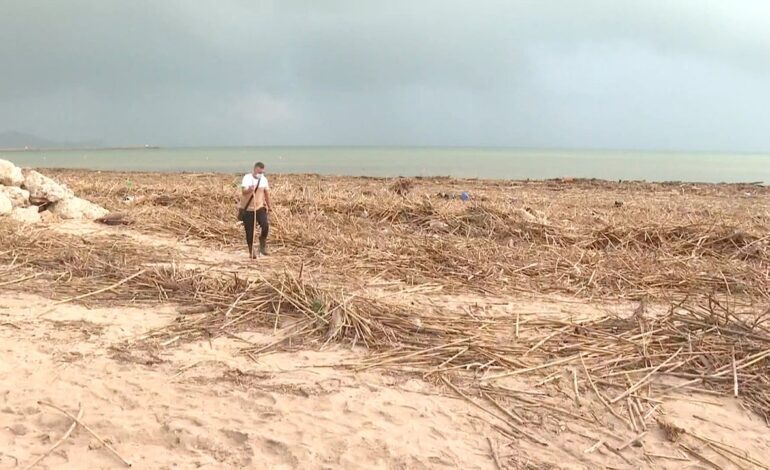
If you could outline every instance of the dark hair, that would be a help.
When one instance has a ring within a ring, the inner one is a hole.
[[[264,163],[260,162],[256,162],[254,166],[256,168],[264,169],[265,167]]]

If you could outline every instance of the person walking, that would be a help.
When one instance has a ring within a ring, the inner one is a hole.
[[[268,255],[266,245],[269,229],[268,213],[270,209],[270,197],[268,180],[264,173],[266,168],[263,162],[257,162],[254,166],[252,172],[244,175],[241,185],[241,196],[240,207],[244,209],[242,221],[244,226],[249,253],[251,258],[257,258],[254,249],[254,237],[257,224],[260,228],[259,243],[259,253],[264,256]]]

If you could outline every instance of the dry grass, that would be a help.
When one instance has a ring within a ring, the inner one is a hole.
[[[765,299],[770,295],[770,188],[749,185],[621,184],[594,181],[484,182],[443,179],[386,181],[376,179],[275,176],[272,183],[276,208],[272,217],[273,242],[318,268],[364,279],[375,277],[418,285],[437,282],[448,292],[509,293],[519,291],[552,292],[586,297],[665,298],[672,293],[741,294]],[[172,186],[166,175],[102,173],[97,176],[64,170],[54,173],[83,196],[115,211],[125,212],[135,229],[203,241],[215,247],[240,246],[242,235],[235,218],[235,175],[176,175]],[[468,203],[444,197],[467,189],[474,199]],[[138,198],[132,205],[120,202],[127,194]]]
[[[66,297],[97,291],[91,300],[130,304],[139,301],[174,301],[193,307],[170,326],[148,333],[141,341],[160,344],[216,337],[260,326],[288,325],[271,345],[245,347],[243,353],[254,355],[285,345],[291,339],[295,344],[341,342],[369,347],[373,353],[350,367],[358,369],[393,367],[429,378],[461,370],[474,378],[468,385],[495,396],[507,396],[505,389],[495,387],[499,380],[512,375],[548,375],[566,366],[586,365],[580,381],[584,387],[594,382],[608,394],[618,395],[630,385],[625,374],[637,381],[650,374],[688,381],[680,389],[692,390],[704,387],[723,393],[734,393],[735,388],[750,407],[767,418],[770,414],[768,359],[770,352],[769,305],[747,298],[696,297],[673,304],[665,316],[645,316],[643,306],[631,317],[606,316],[584,321],[566,321],[534,318],[520,324],[515,311],[468,314],[422,308],[316,285],[293,273],[248,279],[176,268],[170,252],[151,250],[121,239],[99,238],[87,240],[71,235],[48,236],[48,231],[27,232],[10,223],[0,228],[4,249],[0,257],[5,266],[0,273],[0,283],[19,278],[25,290]],[[667,389],[649,382],[634,390],[633,397],[648,404]]]

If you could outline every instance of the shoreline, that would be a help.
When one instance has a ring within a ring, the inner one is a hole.
[[[182,172],[209,173],[243,173],[257,161],[265,161],[271,174],[321,174],[333,176],[406,177],[447,177],[509,181],[541,180],[574,178],[613,181],[680,182],[701,184],[734,183],[770,183],[770,156],[759,155],[651,154],[638,154],[619,152],[602,153],[505,149],[421,148],[305,148],[224,148],[220,149],[174,148],[107,150],[75,150],[0,152],[0,156],[25,167],[87,169],[97,171],[118,171],[176,173]]]
[[[533,179],[501,178],[497,179],[449,176],[450,175],[420,176],[386,176],[352,175],[310,172],[268,172],[268,177],[272,176],[284,178],[305,178],[309,177],[336,180],[388,181],[399,180],[409,180],[431,182],[445,181],[450,182],[465,182],[477,184],[497,186],[504,184],[540,184],[557,183],[567,185],[584,185],[599,184],[603,186],[616,186],[620,187],[624,185],[651,186],[671,186],[746,187],[766,188],[770,187],[770,182],[758,181],[734,182],[714,182],[671,180],[661,181],[639,180],[615,180],[599,178],[564,177]],[[85,168],[53,167],[37,167],[31,166],[25,168],[31,168],[43,172],[48,171],[58,173],[77,172],[99,174],[124,174],[154,176],[164,176],[175,175],[191,177],[200,177],[241,176],[247,172],[210,171],[176,170],[161,171],[155,170],[126,170],[116,169],[104,170]]]

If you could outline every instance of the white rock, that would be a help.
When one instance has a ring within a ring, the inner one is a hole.
[[[10,161],[0,159],[0,184],[8,186],[20,186],[24,181],[24,177],[21,169],[17,167]]]
[[[36,206],[29,207],[23,208],[18,207],[13,209],[10,215],[10,218],[19,222],[27,224],[33,224],[41,222],[41,217]]]
[[[29,206],[29,199],[30,195],[28,191],[15,186],[4,186],[0,185],[0,194],[3,194],[10,199],[14,207],[25,207]]]
[[[13,209],[13,205],[11,200],[8,196],[1,192],[0,193],[0,216],[7,215],[11,213]]]
[[[30,193],[30,201],[34,203],[51,202],[56,202],[68,198],[74,197],[74,193],[65,186],[58,183],[34,170],[24,170],[24,186]]]
[[[69,197],[53,204],[49,210],[63,219],[82,219],[93,220],[105,216],[109,211],[89,201],[75,197]]]

